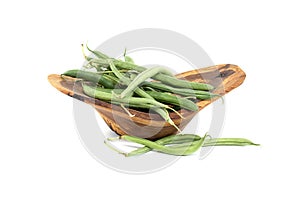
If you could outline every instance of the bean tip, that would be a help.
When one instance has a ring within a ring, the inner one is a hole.
[[[115,141],[121,139],[119,135],[118,137],[115,137],[107,138],[107,141]],[[104,143],[106,141],[105,139]]]

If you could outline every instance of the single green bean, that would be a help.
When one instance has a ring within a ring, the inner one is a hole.
[[[147,86],[152,88],[173,93],[178,94],[185,96],[195,96],[199,95],[212,96],[218,96],[218,95],[205,91],[197,90],[185,89],[181,88],[177,88],[173,87],[157,82],[149,82],[145,81],[143,84],[143,86]]]
[[[178,144],[180,145],[176,145],[177,149],[178,147],[182,148],[186,147],[186,148],[190,146],[197,145],[196,141],[201,139],[201,137],[197,135],[189,134],[181,134],[177,135],[167,136],[165,137],[155,141],[157,143],[161,145]],[[243,138],[213,138],[205,140],[202,147],[215,146],[245,146],[252,145],[259,146],[259,144],[256,144],[247,139]],[[128,157],[142,154],[146,153],[152,150],[152,149],[146,146],[144,146],[130,152],[126,154]]]
[[[88,57],[85,53],[84,48],[84,44],[81,44],[82,48],[80,49],[82,49],[82,53],[84,57],[87,61],[89,61],[94,58],[90,57]]]
[[[133,108],[146,109],[152,109],[157,108],[157,107],[150,104],[135,104],[131,103],[130,105],[124,105],[124,103],[115,101],[111,101],[110,103],[112,104],[121,105],[121,104],[127,107]]]
[[[251,141],[247,139],[243,138],[213,138],[205,141],[203,146],[243,146],[250,145],[259,146],[259,144],[254,143]]]
[[[68,76],[76,78],[79,78],[84,80],[93,82],[98,83],[102,85],[107,88],[114,88],[115,86],[115,84],[104,75],[97,74],[92,72],[80,70],[69,70],[65,72],[62,75]]]
[[[111,60],[108,61],[108,62],[110,66],[111,69],[117,78],[122,82],[127,85],[129,85],[131,82],[132,81],[128,78],[122,75],[124,74],[120,73]],[[143,90],[138,87],[134,90],[138,95],[140,95],[142,97],[148,98],[150,99],[154,99]],[[124,91],[123,89],[122,93]]]
[[[160,67],[152,67],[154,68],[149,68],[146,70],[137,75],[135,78],[121,94],[120,97],[123,98],[127,96],[130,91],[134,90],[143,82],[149,78],[150,78],[156,75],[157,74],[161,73],[166,74],[170,76],[172,76],[172,73],[168,70],[166,68]]]
[[[147,93],[155,99],[161,102],[166,103],[167,103],[179,106],[188,110],[194,111],[198,111],[199,108],[198,107],[195,103],[187,99],[165,93],[158,92],[152,91],[146,91]]]
[[[114,82],[115,85],[119,83],[119,79],[116,77],[109,74],[103,74],[103,76],[110,80]]]
[[[109,59],[109,56],[108,56],[104,54],[99,51],[95,50],[91,50],[88,46],[86,43],[86,45],[87,49],[97,57],[101,59]]]

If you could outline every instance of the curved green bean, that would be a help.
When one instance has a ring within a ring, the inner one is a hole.
[[[97,57],[101,59],[109,59],[109,56],[108,56],[104,54],[99,51],[95,50],[91,50],[86,43],[86,48]]]
[[[198,144],[197,143],[196,141],[201,139],[201,137],[197,135],[189,134],[181,134],[177,135],[167,136],[165,137],[155,141],[155,143],[157,143],[161,145],[178,144],[180,144],[175,146],[177,147],[187,147],[194,145]],[[202,147],[215,146],[245,146],[252,145],[259,146],[259,144],[254,143],[251,141],[247,139],[243,138],[213,138],[205,140]],[[147,146],[146,146],[139,148],[130,152],[126,154],[127,157],[143,154],[148,152],[152,150],[152,149]]]
[[[152,67],[154,68],[149,68],[146,70],[137,75],[128,86],[121,94],[120,97],[123,98],[127,96],[131,91],[136,89],[140,84],[149,78],[150,78],[156,75],[157,74],[161,73],[166,74],[170,76],[172,76],[172,73],[168,70],[166,68],[160,67]]]

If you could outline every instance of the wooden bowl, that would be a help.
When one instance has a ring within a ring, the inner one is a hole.
[[[67,95],[91,105],[95,108],[110,128],[118,134],[122,135],[126,134],[149,139],[157,139],[168,135],[175,134],[178,132],[174,127],[164,121],[158,114],[143,112],[133,109],[129,109],[130,113],[136,116],[131,117],[119,106],[115,105],[96,99],[90,97],[84,94],[81,86],[76,79],[70,78],[65,79],[55,73],[48,76],[49,82],[58,90]],[[218,65],[189,71],[176,75],[176,77],[195,82],[205,82],[215,86],[214,94],[224,95],[232,90],[242,84],[246,76],[246,75],[237,65],[227,64]],[[180,112],[183,116],[184,120],[174,113],[170,113],[170,116],[176,125],[181,129],[185,127],[197,113],[192,111],[181,109]],[[197,104],[199,108],[199,111],[220,97],[213,98],[215,99],[198,101]]]

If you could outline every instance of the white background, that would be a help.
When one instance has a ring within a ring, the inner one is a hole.
[[[1,1],[0,8],[1,103],[0,108],[1,121],[0,132],[0,199],[100,199],[104,198],[125,199],[188,199],[192,198],[211,199],[263,199],[270,198],[299,199],[299,142],[298,115],[299,111],[298,84],[300,33],[299,28],[299,7],[295,1],[186,1],[179,3],[172,1],[53,1]],[[167,169],[149,175],[129,175],[116,172],[99,164],[86,152],[77,135],[73,120],[72,99],[57,92],[47,81],[47,75],[51,73],[60,73],[71,68],[79,68],[83,61],[80,49],[80,43],[87,41],[96,46],[107,39],[117,34],[134,29],[148,27],[170,29],[181,33],[194,40],[204,48],[216,64],[223,63],[238,64],[247,74],[247,78],[243,85],[231,93],[227,95],[226,120],[222,136],[233,137],[245,137],[262,144],[262,147],[247,147],[243,148],[231,147],[217,148],[204,160],[187,157],[183,158]]]

